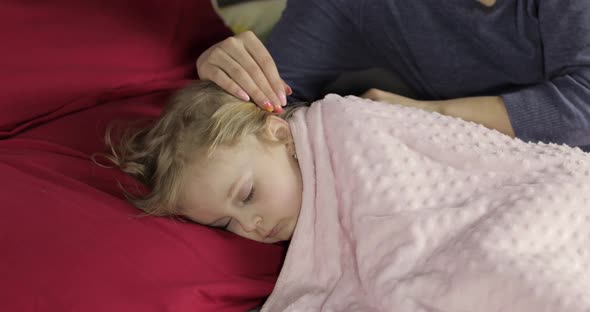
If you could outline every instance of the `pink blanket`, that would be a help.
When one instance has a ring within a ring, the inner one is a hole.
[[[565,146],[525,143],[472,123],[411,108],[373,102],[357,98],[330,95],[308,108],[298,111],[291,122],[304,181],[303,206],[285,263],[275,288],[261,311],[407,311],[550,312],[590,311],[590,164],[590,154]]]

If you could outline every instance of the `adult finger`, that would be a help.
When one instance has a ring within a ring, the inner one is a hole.
[[[280,77],[277,67],[271,55],[261,41],[251,32],[246,32],[240,35],[243,36],[246,43],[244,46],[249,54],[251,55],[263,73],[271,87],[277,95],[277,96],[281,101],[281,105],[286,105],[286,96],[285,89],[283,85],[283,81]]]
[[[239,83],[258,105],[267,105],[264,101],[270,101],[277,111],[282,111],[281,105],[286,102],[286,98],[284,94],[284,89],[281,84],[280,92],[274,90],[267,76],[254,58],[256,56],[249,54],[247,46],[252,44],[252,39],[247,39],[243,41],[237,38],[229,39],[222,44],[223,51],[227,53],[235,61],[232,65],[238,64],[242,69],[231,66],[235,72],[229,72],[227,73]],[[244,83],[248,80],[245,76],[247,76],[253,81],[254,85],[249,84],[242,84],[238,79],[242,79]],[[241,69],[245,71],[247,75],[244,76]],[[261,91],[265,96],[259,95]],[[258,40],[256,37],[254,41]],[[227,66],[230,71],[229,66]]]
[[[251,100],[247,93],[226,74],[223,69],[211,63],[211,57],[219,54],[219,44],[216,44],[208,49],[199,56],[196,62],[196,67],[199,79],[212,81],[214,82],[223,89],[234,96],[245,101]]]
[[[226,51],[232,50],[226,46],[224,48],[212,51],[209,62],[212,67],[223,71],[229,79],[233,81],[237,85],[240,90],[244,90],[258,106],[268,111],[272,111],[276,110],[278,113],[282,112],[281,106],[277,104],[273,105],[272,101],[277,101],[276,97],[268,85],[266,86],[266,93],[264,87],[260,87],[261,83],[256,83],[254,79],[260,79],[261,71],[259,75],[254,77],[244,68],[243,64],[248,62],[244,60],[238,61],[229,55]],[[250,63],[254,63],[254,61],[250,59]],[[223,79],[221,75],[217,78]]]
[[[369,99],[374,101],[378,101],[382,99],[383,97],[383,91],[380,90],[375,88],[371,88],[360,96],[362,98]]]
[[[211,66],[205,69],[208,78],[205,80],[210,80],[235,97],[244,101],[250,101],[250,98],[246,92],[232,79],[222,70],[215,66]]]
[[[293,92],[291,87],[283,80],[282,80],[284,91],[285,89],[286,95],[291,96]]]

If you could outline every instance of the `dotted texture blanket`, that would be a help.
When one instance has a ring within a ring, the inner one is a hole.
[[[590,170],[590,154],[565,146],[520,141],[473,123],[412,108],[375,102],[358,98],[330,96],[296,112],[291,123],[304,183],[303,203],[298,223],[277,285],[261,311],[391,311],[402,312],[431,311],[476,311],[565,312],[590,311]]]

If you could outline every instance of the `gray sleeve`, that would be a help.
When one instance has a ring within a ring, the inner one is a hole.
[[[319,97],[323,88],[338,77],[342,72],[371,68],[372,60],[364,46],[355,15],[358,16],[358,12],[354,13],[358,1],[326,0],[293,0],[287,2],[287,6],[280,20],[273,30],[265,43],[276,63],[282,77],[294,90],[293,97],[299,100],[311,101]]]
[[[543,46],[546,81],[502,96],[509,114],[516,136],[526,141],[538,141],[564,143],[573,146],[590,145],[590,1],[558,0],[540,0],[538,4],[539,24]]]

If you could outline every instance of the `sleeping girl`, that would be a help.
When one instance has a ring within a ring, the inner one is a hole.
[[[285,119],[260,109],[251,103],[237,100],[210,82],[191,83],[176,94],[155,125],[133,133],[128,132],[116,147],[112,146],[113,155],[109,158],[124,171],[138,178],[152,192],[138,199],[128,193],[128,197],[133,204],[150,215],[165,216],[181,216],[200,224],[223,229],[252,240],[268,243],[289,240],[294,230],[301,206],[302,182],[289,125]],[[294,108],[289,108],[283,115],[289,116]]]
[[[289,250],[276,287],[264,306],[265,311],[589,311],[590,276],[586,269],[590,263],[590,155],[578,149],[550,144],[522,142],[476,124],[422,110],[357,98],[332,95],[312,104],[289,107],[278,116],[227,94],[209,82],[190,83],[177,93],[155,124],[142,130],[128,133],[111,145],[113,163],[142,182],[150,192],[140,196],[127,193],[130,201],[148,214],[160,216],[182,216],[199,224],[223,229],[252,240],[268,243],[290,240]]]

